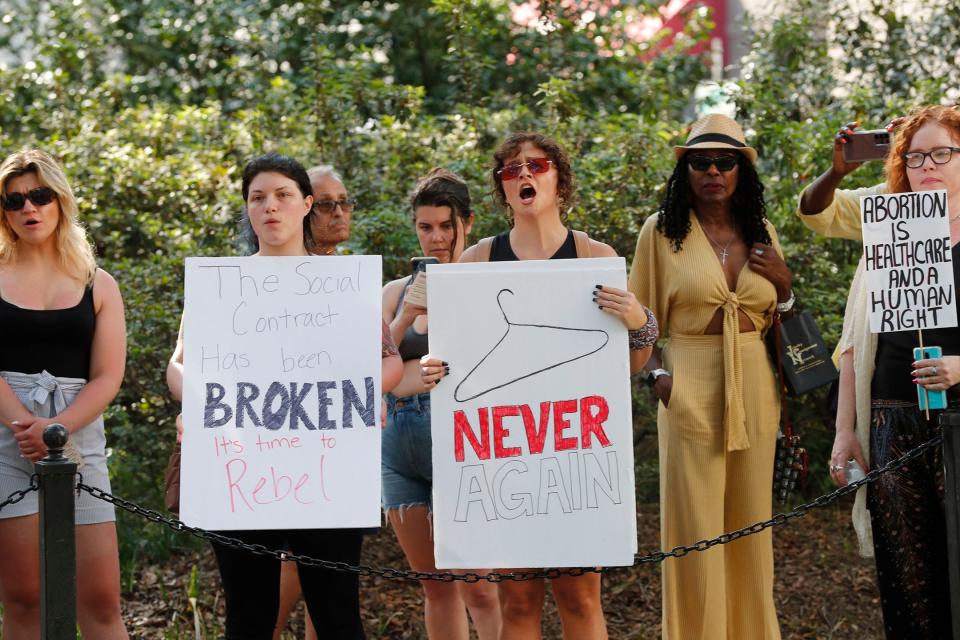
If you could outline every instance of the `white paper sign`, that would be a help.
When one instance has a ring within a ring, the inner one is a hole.
[[[625,263],[622,258],[429,265],[430,351],[450,364],[450,372],[431,393],[435,558],[438,568],[521,568],[631,565],[637,548],[632,429],[627,333],[621,321],[599,310],[591,299],[596,283],[626,289]]]
[[[877,333],[950,327],[957,326],[950,230],[946,190],[862,196],[860,201],[867,289],[871,332]]]
[[[181,516],[186,524],[220,530],[355,527],[380,526],[381,261],[379,256],[314,257],[187,258],[185,280],[183,425]]]

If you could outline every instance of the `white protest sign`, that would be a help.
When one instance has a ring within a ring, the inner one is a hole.
[[[181,517],[189,525],[219,530],[357,527],[380,526],[381,261],[379,256],[315,257],[188,258],[186,262],[184,328],[183,448],[182,452]]]
[[[449,362],[450,372],[431,393],[433,484],[433,519],[436,563],[439,568],[515,568],[631,565],[637,548],[631,404],[627,334],[621,321],[601,311],[591,299],[596,283],[626,289],[625,263],[622,258],[480,263],[428,266],[431,354]]]
[[[950,232],[946,190],[862,196],[860,200],[866,277],[871,332],[876,333],[940,328],[957,326]]]

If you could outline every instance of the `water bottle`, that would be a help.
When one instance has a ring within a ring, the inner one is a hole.
[[[865,476],[864,471],[855,459],[849,459],[845,466],[845,474],[846,482],[849,484],[862,480]]]

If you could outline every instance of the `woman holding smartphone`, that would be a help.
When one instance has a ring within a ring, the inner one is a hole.
[[[938,434],[936,412],[928,418],[918,405],[918,386],[932,392],[946,392],[953,405],[960,376],[960,333],[955,328],[924,330],[924,344],[941,347],[943,356],[915,360],[916,332],[871,333],[869,325],[869,302],[862,260],[848,298],[841,341],[840,374],[836,435],[831,458],[831,475],[838,486],[847,484],[845,468],[849,460],[856,460],[866,470],[885,465]],[[921,457],[892,472],[886,473],[858,492],[852,519],[864,553],[874,552],[885,630],[888,638],[952,638],[948,579],[942,448],[934,446]],[[951,107],[929,106],[914,110],[901,125],[886,164],[887,190],[892,193],[946,189],[955,286],[960,280],[960,162],[960,112]]]
[[[511,213],[512,229],[492,238],[486,238],[464,252],[460,262],[561,259],[617,256],[613,248],[566,227],[565,216],[571,205],[575,189],[573,173],[568,155],[555,140],[540,133],[513,133],[496,149],[491,173],[496,201]],[[601,576],[596,572],[580,576],[562,576],[552,580],[553,593],[561,619],[564,639],[593,640],[608,638],[601,602]],[[541,621],[545,595],[545,581],[541,579],[499,582],[499,592],[503,621],[500,638],[504,640],[528,640],[541,638]],[[657,336],[656,321],[629,291],[603,286],[593,292],[593,299],[602,311],[619,318],[630,331],[630,367],[632,372],[639,371],[648,359]],[[421,360],[421,377],[426,388],[432,389],[448,370],[442,361],[427,354]]]
[[[420,378],[419,361],[428,351],[428,317],[426,308],[407,299],[420,269],[414,269],[414,275],[389,282],[383,289],[383,313],[404,364],[403,377],[391,394],[387,394],[387,424],[382,441],[382,475],[384,508],[412,569],[420,571],[435,571],[431,517],[432,479],[430,402],[429,387]],[[419,180],[410,198],[414,226],[425,261],[418,261],[422,269],[425,262],[444,263],[456,262],[461,256],[474,219],[468,187],[461,177],[445,169],[435,168]],[[468,610],[480,640],[496,640],[500,629],[500,615],[495,584],[485,582],[472,584],[426,580],[421,582],[425,596],[424,616],[428,637],[434,639],[468,640],[469,636]]]

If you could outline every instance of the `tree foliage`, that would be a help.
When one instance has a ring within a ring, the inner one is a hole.
[[[412,0],[408,2],[306,0],[302,2],[183,0],[131,3],[118,0],[10,0],[0,12],[0,92],[0,153],[32,145],[48,149],[64,161],[103,266],[117,277],[126,299],[130,350],[125,384],[108,417],[112,473],[118,494],[156,505],[176,408],[167,397],[163,373],[180,317],[183,257],[232,253],[235,224],[241,212],[238,172],[251,156],[271,149],[291,154],[307,164],[333,163],[360,202],[350,249],[384,255],[385,278],[401,273],[417,248],[405,199],[417,176],[440,164],[465,176],[477,201],[476,237],[500,231],[508,224],[488,194],[491,151],[511,129],[540,129],[557,137],[572,154],[579,189],[570,223],[610,243],[629,260],[640,224],[656,208],[674,160],[670,149],[691,119],[693,89],[706,73],[703,59],[689,48],[713,27],[706,10],[693,9],[686,34],[668,47],[630,40],[628,24],[654,10],[654,0],[536,2],[536,19],[518,25],[508,0]],[[811,236],[793,215],[800,189],[826,167],[836,126],[855,118],[874,128],[917,103],[953,100],[950,76],[960,50],[960,11],[951,0],[925,2],[929,14],[917,15],[876,2],[854,13],[840,0],[795,0],[774,18],[752,24],[752,48],[742,61],[734,101],[759,153],[771,218],[780,230],[803,306],[815,313],[829,341],[839,334],[845,293],[859,247]],[[654,409],[643,392],[636,399],[635,422],[644,453],[637,466],[649,473]],[[849,187],[882,180],[879,166],[866,166],[848,179]],[[822,425],[821,411],[809,398],[799,408],[804,424]],[[827,459],[829,434],[819,430],[813,460]],[[152,544],[160,533],[145,531],[124,543]]]

